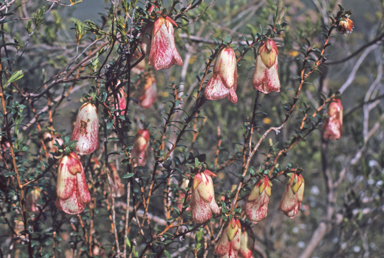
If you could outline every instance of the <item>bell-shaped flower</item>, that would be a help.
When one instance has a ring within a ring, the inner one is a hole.
[[[237,103],[237,97],[236,93],[237,85],[237,62],[235,53],[233,49],[229,47],[222,50],[217,57],[215,61],[212,78],[208,82],[204,93],[206,98],[210,100],[216,100],[221,99],[227,97],[227,99],[233,103]]]
[[[241,225],[239,220],[234,218],[232,218],[232,220],[227,222],[229,223],[227,225],[224,229],[221,236],[219,240],[216,244],[214,250],[214,254],[217,255],[221,258],[221,257],[230,258],[237,258],[241,245],[240,241],[241,233]]]
[[[280,83],[278,73],[278,50],[276,45],[274,41],[270,39],[266,41],[261,43],[258,51],[258,55],[256,59],[256,63],[255,70],[252,80],[252,84],[255,90],[258,90],[263,93],[267,94],[273,91],[278,92],[280,91]]]
[[[41,198],[41,194],[40,189],[36,188],[34,188],[27,194],[26,199],[26,210],[31,213],[33,213],[36,215],[38,215],[40,213],[41,207],[42,206],[38,205],[38,202]]]
[[[193,182],[192,192],[191,199],[191,206],[192,220],[196,223],[203,223],[210,219],[213,213],[217,214],[221,213],[215,199],[213,183],[211,176],[217,176],[209,170],[205,170],[204,172],[200,172],[195,175]]]
[[[340,138],[342,133],[343,117],[343,107],[341,102],[340,99],[334,99],[329,106],[328,112],[328,116],[325,120],[323,126],[323,138],[332,140],[336,140]]]
[[[153,75],[149,74],[145,76],[144,77],[144,82],[140,91],[138,99],[139,103],[139,105],[143,108],[150,108],[157,99],[157,92],[156,81]]]
[[[268,178],[265,175],[254,187],[249,195],[247,200],[245,204],[245,212],[248,219],[255,223],[259,222],[267,216],[267,212],[269,200],[271,193],[271,188],[272,184]]]
[[[60,207],[65,213],[70,214],[79,214],[84,210],[86,205],[90,202],[91,197],[88,188],[83,168],[79,158],[75,153],[71,153],[62,157],[59,161],[59,165],[57,179],[56,191],[58,199],[57,202]]]
[[[121,182],[121,180],[117,170],[115,166],[111,163],[109,165],[109,183],[112,189],[112,193],[113,197],[120,197],[124,195],[125,191],[124,185]]]
[[[304,194],[304,179],[301,174],[297,175],[296,173],[292,173],[285,188],[285,189],[284,193],[280,202],[279,209],[280,210],[287,216],[291,218],[294,218],[297,214],[300,209]]]
[[[148,130],[139,130],[136,136],[131,154],[135,166],[145,166],[148,156],[149,138],[149,134]]]
[[[76,148],[76,152],[81,155],[87,155],[99,149],[99,127],[98,116],[96,106],[90,103],[84,103],[80,108],[77,117],[75,127],[72,134],[71,141],[77,140]]]
[[[344,34],[345,35],[352,32],[354,28],[354,24],[352,20],[350,18],[349,20],[349,15],[346,15],[339,21],[338,26],[338,30]]]
[[[153,66],[155,70],[167,69],[176,64],[182,66],[183,62],[176,48],[174,40],[174,30],[173,26],[178,26],[170,17],[159,17],[155,22],[153,28],[151,43],[149,58],[149,65]]]
[[[247,228],[243,227],[241,232],[240,241],[240,257],[247,258],[254,258],[253,254],[254,248],[254,244],[255,240],[254,238],[254,234],[251,228]]]

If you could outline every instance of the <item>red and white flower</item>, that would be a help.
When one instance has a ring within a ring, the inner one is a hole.
[[[77,140],[76,148],[76,152],[81,155],[87,155],[99,149],[99,126],[97,110],[95,105],[90,103],[84,103],[80,108],[76,120],[75,127],[72,134],[71,141]]]
[[[237,103],[237,97],[236,93],[237,85],[237,62],[235,53],[233,49],[229,47],[222,50],[217,57],[214,67],[213,72],[212,78],[208,82],[204,93],[206,98],[210,100],[216,100],[221,99],[226,97],[233,103]]]
[[[59,161],[59,165],[57,179],[56,191],[58,199],[57,198],[57,203],[64,212],[68,214],[79,214],[84,210],[86,205],[90,202],[91,197],[88,188],[83,168],[79,158],[76,153],[71,153],[62,157]]]
[[[144,76],[144,82],[139,95],[141,96],[138,99],[139,103],[142,108],[150,108],[157,99],[157,92],[156,81],[153,75],[149,74]]]
[[[255,90],[258,90],[263,93],[267,94],[273,91],[278,92],[280,91],[280,83],[278,75],[278,50],[276,45],[274,41],[270,39],[266,41],[261,43],[258,51],[258,55],[256,59],[256,63],[255,70],[252,80],[252,84]]]
[[[272,184],[268,178],[265,175],[255,186],[252,190],[245,204],[245,212],[248,219],[255,223],[259,222],[267,216],[267,212],[269,200],[271,193],[271,188]]]
[[[171,18],[167,16],[166,18],[161,17],[156,20],[154,24],[153,29],[150,49],[149,58],[149,65],[153,66],[155,70],[167,69],[176,64],[182,66],[183,62],[176,48],[174,40],[174,30],[173,26],[178,26]]]
[[[213,183],[211,176],[217,176],[209,170],[205,170],[204,172],[200,172],[196,174],[193,181],[193,185],[191,199],[191,206],[192,220],[196,223],[204,223],[212,217],[213,213],[217,214],[221,213],[215,199]]]
[[[328,116],[325,120],[323,126],[323,138],[332,140],[336,140],[340,138],[342,134],[343,116],[343,107],[340,99],[335,99],[330,103],[328,111]]]
[[[135,166],[145,166],[148,156],[149,138],[149,134],[148,130],[139,130],[137,134],[135,139],[134,144],[131,155],[133,159]]]
[[[294,218],[297,214],[300,209],[304,194],[304,185],[305,187],[304,179],[301,174],[297,175],[296,173],[292,173],[285,188],[285,190],[282,198],[280,202],[279,209],[280,210],[287,216],[291,218]]]
[[[241,233],[241,225],[239,220],[234,218],[232,218],[232,220],[228,222],[227,226],[223,231],[221,236],[219,240],[216,244],[214,250],[214,254],[218,255],[221,258],[237,258],[241,245],[240,241]]]

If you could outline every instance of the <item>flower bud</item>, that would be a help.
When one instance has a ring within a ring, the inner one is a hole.
[[[48,132],[44,132],[43,137],[44,142],[49,151],[56,152],[58,151],[58,148],[54,145],[56,142],[56,141],[61,145],[63,144],[63,140],[54,136],[50,135],[52,134]]]
[[[134,165],[135,166],[145,166],[148,156],[149,138],[149,134],[148,130],[139,130],[137,134],[135,139],[134,144],[131,155],[133,159]]]
[[[142,108],[150,108],[157,99],[157,92],[156,81],[153,75],[151,74],[147,74],[149,75],[144,76],[144,82],[139,94],[140,96],[138,99],[139,103]]]
[[[256,59],[256,63],[255,70],[252,80],[252,84],[255,90],[258,90],[266,94],[267,94],[273,91],[278,92],[280,91],[280,83],[278,75],[278,50],[276,45],[274,41],[269,38],[266,42],[262,42],[260,46],[258,51],[258,55]]]
[[[254,244],[255,240],[254,238],[254,234],[251,228],[247,228],[243,227],[241,232],[240,241],[240,248],[239,253],[240,251],[240,257],[247,258],[254,258],[253,254],[254,248]]]
[[[205,172],[200,172],[195,175],[193,182],[192,192],[191,199],[191,206],[192,220],[196,223],[204,223],[212,217],[212,213],[219,214],[220,212],[219,208],[215,200],[215,197],[213,183],[211,176],[217,176],[208,170],[203,171]]]
[[[237,97],[236,93],[237,85],[237,62],[235,53],[232,48],[228,47],[222,50],[216,58],[212,78],[208,82],[204,93],[206,98],[210,100],[216,100],[221,99],[225,97],[233,103],[237,103]]]
[[[125,191],[124,185],[122,184],[117,170],[115,166],[111,163],[109,165],[109,183],[112,189],[112,193],[113,197],[120,197],[124,195]]]
[[[176,48],[174,40],[174,30],[173,26],[178,26],[169,16],[165,18],[161,17],[155,21],[153,28],[151,44],[149,58],[149,65],[153,66],[155,70],[167,69],[176,64],[182,66],[183,62]]]
[[[352,20],[350,18],[349,20],[349,15],[345,15],[345,17],[344,17],[339,21],[338,26],[338,30],[344,34],[345,35],[352,32],[354,28],[354,24]]]
[[[255,223],[259,222],[267,216],[267,212],[269,200],[271,193],[271,188],[272,184],[268,178],[268,177],[264,176],[254,187],[249,195],[247,200],[245,204],[245,212],[248,219]]]
[[[214,250],[214,254],[220,256],[218,257],[223,257],[234,258],[238,257],[238,253],[240,249],[241,245],[240,243],[241,229],[241,225],[239,220],[234,218],[232,218],[232,220],[228,222],[227,226],[223,231],[221,236],[219,240],[216,244]]]
[[[59,165],[57,179],[56,191],[58,199],[57,202],[60,207],[65,213],[70,214],[78,214],[82,212],[85,208],[86,204],[90,202],[91,197],[88,189],[84,171],[81,163],[79,157],[73,152],[63,157],[59,161]]]
[[[294,218],[297,214],[301,206],[301,203],[303,199],[304,191],[304,184],[305,186],[304,180],[301,174],[299,175],[292,173],[286,186],[285,189],[283,196],[280,202],[279,209],[280,210],[287,216],[291,218]]]
[[[323,138],[332,140],[336,140],[340,138],[342,133],[343,117],[343,107],[341,102],[340,99],[335,99],[330,103],[328,111],[328,115],[329,115],[325,120],[324,124],[323,125]]]
[[[87,155],[99,149],[99,127],[98,116],[96,106],[90,103],[84,103],[80,108],[77,117],[75,127],[73,131],[71,141],[77,140],[76,148],[76,152],[81,155]]]

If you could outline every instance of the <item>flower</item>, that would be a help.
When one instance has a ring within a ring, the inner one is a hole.
[[[76,148],[76,152],[81,155],[86,155],[90,154],[99,148],[99,127],[98,116],[96,106],[90,103],[84,103],[80,108],[77,117],[75,127],[72,134],[71,141],[77,140]]]
[[[149,134],[148,130],[139,130],[137,134],[135,139],[134,144],[131,155],[134,161],[135,166],[145,166],[148,155],[147,150],[149,146]]]
[[[324,124],[323,125],[323,138],[327,139],[336,140],[340,138],[342,133],[343,117],[343,107],[341,102],[340,99],[334,99],[334,101],[329,105],[328,114],[329,115],[325,120]]]
[[[151,44],[149,58],[149,65],[153,66],[155,70],[167,69],[176,64],[182,66],[183,62],[176,48],[174,40],[174,30],[173,26],[178,26],[170,17],[161,17],[155,21],[153,28]]]
[[[79,158],[76,153],[73,152],[68,155],[63,156],[59,161],[59,165],[57,179],[56,191],[58,199],[58,204],[63,211],[68,214],[79,214],[84,210],[86,205],[90,202],[91,197],[88,189],[84,171],[81,163]]]
[[[41,198],[41,190],[37,188],[34,188],[27,194],[26,199],[26,210],[31,213],[33,213],[37,216],[40,213],[41,207],[38,203]]]
[[[239,253],[240,251],[240,256],[244,258],[254,258],[253,254],[254,248],[254,241],[255,243],[254,235],[252,229],[243,227],[241,232],[240,241],[240,248]]]
[[[215,199],[214,190],[213,186],[213,182],[211,176],[217,177],[216,175],[207,169],[203,172],[198,172],[195,176],[193,182],[192,192],[191,199],[191,206],[192,220],[196,223],[204,223],[212,217],[212,212],[219,215],[220,211]]]
[[[214,254],[218,255],[219,257],[223,257],[234,258],[238,257],[238,253],[240,249],[241,244],[240,243],[241,229],[241,225],[239,220],[234,218],[232,218],[232,220],[228,222],[227,226],[223,231],[221,236],[219,240],[216,244],[214,250]]]
[[[351,16],[349,15],[344,15],[346,16],[342,17],[338,24],[338,30],[344,34],[345,35],[352,32],[354,28],[354,24],[352,20],[348,18]]]
[[[245,204],[245,212],[248,219],[256,223],[263,219],[267,216],[267,212],[269,200],[271,193],[271,188],[272,184],[268,178],[268,177],[264,176],[255,186],[252,190]]]
[[[139,103],[142,108],[150,108],[157,99],[157,92],[156,81],[153,75],[152,74],[148,74],[144,76],[144,84],[140,92],[140,96],[138,99]]]
[[[109,183],[112,189],[112,193],[113,197],[120,197],[124,195],[125,191],[124,185],[122,184],[117,170],[115,166],[111,163],[109,165],[109,171],[113,173],[109,173]]]
[[[216,100],[221,99],[225,97],[233,103],[237,103],[236,87],[237,89],[237,64],[235,52],[232,48],[228,47],[220,52],[215,62],[212,78],[208,82],[204,93],[206,98],[210,100]]]
[[[121,87],[117,93],[116,95],[117,97],[117,101],[115,100],[115,96],[113,95],[111,99],[111,102],[114,102],[114,106],[117,112],[117,115],[121,115],[124,116],[125,114],[125,110],[127,105],[126,100],[126,95],[124,91],[124,87]],[[115,89],[121,84],[120,80],[117,80],[113,88],[114,89]]]
[[[304,179],[301,174],[299,175],[292,173],[286,186],[285,189],[283,196],[280,202],[279,209],[280,210],[287,216],[291,218],[294,218],[297,214],[301,206],[301,203],[303,199],[304,191]]]
[[[266,94],[270,93],[272,91],[280,92],[280,83],[278,75],[278,50],[276,45],[274,41],[270,39],[266,41],[261,43],[258,51],[258,55],[256,59],[256,63],[255,70],[252,80],[252,84],[255,90],[258,90]]]

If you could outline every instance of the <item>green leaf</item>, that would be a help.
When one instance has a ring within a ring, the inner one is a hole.
[[[8,79],[7,84],[10,84],[22,78],[24,74],[23,73],[20,69],[19,71],[17,71]]]
[[[130,178],[134,176],[134,173],[130,173],[122,176],[124,177],[122,178]]]
[[[170,253],[166,250],[164,250],[164,254],[165,254],[167,258],[171,258],[171,257]]]

